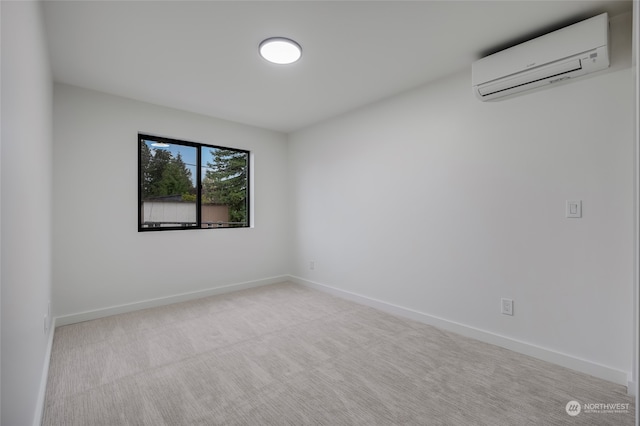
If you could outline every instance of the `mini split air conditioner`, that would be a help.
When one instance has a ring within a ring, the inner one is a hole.
[[[515,46],[478,60],[472,64],[472,81],[474,94],[482,101],[493,100],[521,92],[595,72],[609,67],[608,40],[608,14],[604,13]]]

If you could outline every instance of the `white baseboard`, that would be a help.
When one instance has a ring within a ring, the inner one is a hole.
[[[56,319],[53,317],[48,333],[48,340],[40,385],[34,418],[33,425],[36,426],[41,426],[43,418],[48,375],[53,342],[54,332],[56,325]]]
[[[54,318],[52,328],[138,310],[166,305],[179,302],[282,282],[289,281],[325,292],[399,316],[407,318],[511,350],[581,372],[627,387],[631,395],[636,389],[636,383],[630,380],[628,373],[620,370],[529,343],[521,341],[418,311],[336,288],[292,275],[283,275],[274,277],[228,285],[209,289],[142,301],[72,314]],[[44,404],[44,392],[46,388],[46,379],[48,372],[48,360],[43,375],[42,401]],[[51,333],[47,361],[50,355],[53,333]]]
[[[62,326],[124,313],[171,304],[235,291],[288,281],[289,275],[282,275],[263,279],[239,283],[213,288],[164,297],[151,299],[89,311],[56,317],[56,326]]]
[[[399,316],[407,318],[501,347],[584,373],[624,386],[629,386],[628,373],[600,364],[528,343],[435,316],[354,293],[346,291],[295,276],[289,276],[289,281],[325,292]]]

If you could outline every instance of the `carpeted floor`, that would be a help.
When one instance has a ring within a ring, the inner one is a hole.
[[[634,404],[623,387],[494,346],[394,316],[291,283],[283,283],[56,328],[44,409],[44,425],[154,425],[543,425],[634,425]],[[573,418],[564,409],[571,399],[583,404],[628,403],[628,413],[582,412]]]

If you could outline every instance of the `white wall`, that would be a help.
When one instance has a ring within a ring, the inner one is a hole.
[[[1,388],[2,425],[28,425],[38,421],[42,394],[43,376],[46,372],[48,335],[44,333],[43,317],[47,312],[47,305],[51,295],[51,262],[52,90],[50,69],[41,20],[40,5],[35,2],[1,2],[1,35],[2,41],[1,74],[2,106],[1,199],[1,254],[1,369],[2,373]]]
[[[634,213],[635,227],[634,233],[635,247],[634,255],[635,259],[634,276],[634,292],[633,296],[634,304],[634,344],[633,359],[635,360],[632,373],[634,383],[632,384],[636,397],[636,425],[640,424],[640,392],[638,392],[638,371],[640,367],[640,358],[638,349],[639,345],[639,332],[640,326],[639,322],[640,288],[640,176],[640,69],[638,66],[638,59],[640,55],[640,3],[636,0],[633,4],[633,20],[632,63],[635,81],[634,80],[635,106],[634,110],[635,120],[635,153],[634,157],[635,165],[635,187],[634,191],[635,197],[635,209]]]
[[[607,73],[495,103],[481,103],[472,96],[470,70],[291,135],[289,151],[293,218],[293,274],[300,278],[482,330],[605,367],[625,379],[632,365],[633,187],[633,86],[630,65],[630,18],[628,14],[612,23],[613,65]],[[569,199],[583,200],[583,219],[565,219],[565,203]],[[514,299],[514,317],[502,316],[499,311],[501,296]],[[315,270],[309,270],[309,260],[315,261]]]
[[[288,273],[286,163],[286,136],[282,134],[69,86],[55,84],[54,89],[54,258],[53,272],[55,316],[65,316],[148,300],[279,276]],[[255,228],[151,232],[137,233],[137,132],[249,150],[253,153],[255,192]]]

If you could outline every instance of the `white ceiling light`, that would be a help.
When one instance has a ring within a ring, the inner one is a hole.
[[[294,41],[286,38],[278,37],[274,37],[262,41],[259,46],[259,51],[261,56],[268,61],[277,64],[290,64],[296,62],[301,57],[302,51],[301,46]]]

